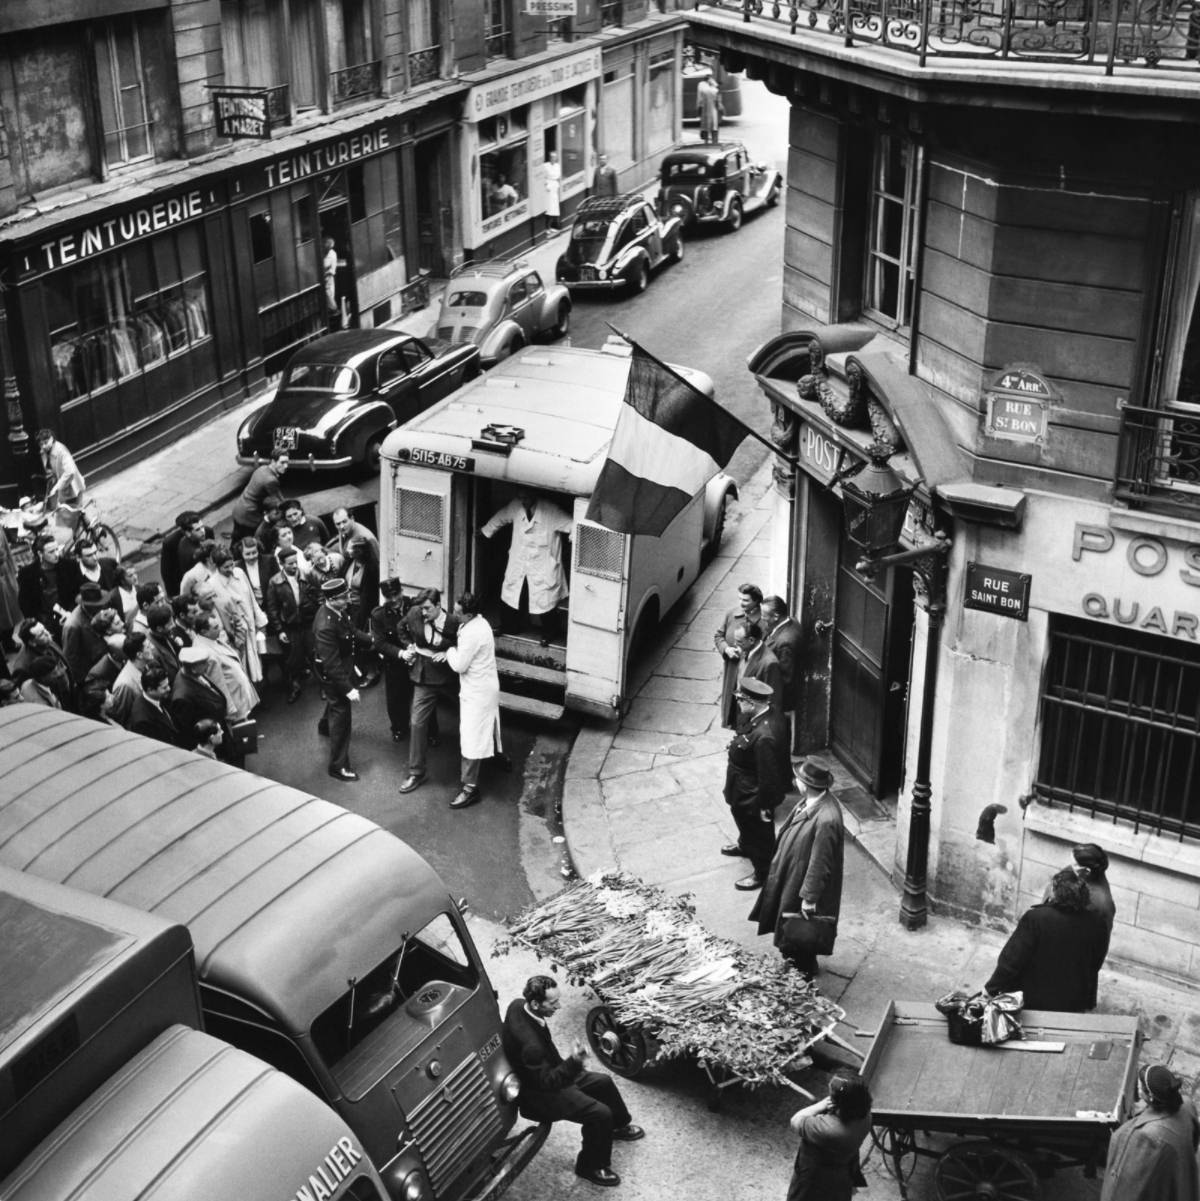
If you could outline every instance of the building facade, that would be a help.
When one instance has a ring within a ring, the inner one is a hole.
[[[692,39],[791,99],[782,333],[750,358],[771,410],[773,437],[798,463],[778,470],[773,584],[790,597],[808,636],[808,673],[796,748],[831,747],[869,792],[899,800],[895,873],[904,876],[911,818],[928,804],[928,894],[936,908],[1006,927],[1035,900],[1077,841],[1105,847],[1117,906],[1114,955],[1184,976],[1200,973],[1200,323],[1195,317],[1200,261],[1200,168],[1190,150],[1200,127],[1200,74],[1188,6],[1034,4],[993,10],[951,5],[921,21],[879,4],[828,7],[814,3],[750,15],[706,7],[689,16]],[[903,483],[902,561],[879,569],[848,532],[844,500],[874,454]]]
[[[514,0],[68,0],[52,5],[16,0],[0,10],[0,287],[9,334],[4,369],[16,382],[0,447],[0,484],[6,504],[34,486],[36,455],[22,454],[21,434],[54,427],[89,473],[126,464],[258,389],[300,345],[329,328],[332,289],[336,324],[379,325],[425,302],[429,276],[443,276],[466,257],[482,257],[526,247],[546,227],[545,163],[553,150],[562,166],[562,212],[569,213],[591,183],[600,131],[613,139],[625,180],[648,178],[652,159],[678,137],[678,77],[683,21],[640,0],[579,0],[574,17],[551,21]],[[613,71],[633,80],[632,91],[608,90]]]

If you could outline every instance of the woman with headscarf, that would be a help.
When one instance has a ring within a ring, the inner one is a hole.
[[[1195,1201],[1200,1195],[1200,1171],[1196,1156],[1200,1141],[1200,1122],[1192,1102],[1183,1099],[1180,1080],[1165,1065],[1144,1065],[1138,1076],[1139,1111],[1112,1134],[1100,1201]]]
[[[872,1097],[864,1078],[848,1069],[839,1068],[831,1078],[827,1097],[797,1111],[790,1120],[790,1129],[801,1137],[786,1201],[849,1201],[856,1188],[865,1186],[859,1159],[861,1145],[870,1133]]]

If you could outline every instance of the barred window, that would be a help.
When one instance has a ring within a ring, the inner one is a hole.
[[[397,488],[395,499],[396,525],[397,533],[436,542],[443,541],[443,511],[444,499],[442,495],[406,488]]]
[[[1168,639],[1073,618],[1052,618],[1048,658],[1041,691],[1042,746],[1035,792],[1039,798],[1088,813],[1126,818],[1138,828],[1183,837],[1200,838],[1200,647],[1182,640]]]
[[[624,563],[625,535],[597,526],[582,524],[577,529],[575,569],[579,572],[613,580],[621,580]]]

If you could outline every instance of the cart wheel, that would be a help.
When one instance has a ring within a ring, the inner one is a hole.
[[[935,1195],[941,1201],[1037,1201],[1040,1191],[1036,1175],[1027,1161],[1020,1155],[1000,1145],[985,1141],[969,1141],[952,1145],[938,1160],[934,1170]]]
[[[911,1176],[916,1165],[916,1135],[908,1129],[886,1127],[872,1129],[871,1136],[874,1147],[879,1150],[885,1170],[900,1183],[902,1189]]]
[[[586,1016],[585,1025],[588,1041],[594,1053],[607,1069],[622,1077],[631,1079],[638,1076],[650,1057],[646,1037],[640,1030],[623,1027],[617,1023],[610,1009],[602,1005],[591,1009]]]

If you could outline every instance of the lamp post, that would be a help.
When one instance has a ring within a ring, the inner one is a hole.
[[[939,530],[930,543],[907,550],[896,551],[913,487],[907,489],[887,463],[891,448],[877,443],[870,448],[871,463],[853,477],[842,480],[843,501],[847,538],[862,554],[854,569],[868,579],[888,567],[909,565],[924,586],[927,614],[927,636],[916,765],[910,798],[910,813],[905,875],[899,920],[910,931],[924,926],[927,920],[927,874],[932,790],[930,780],[934,708],[937,680],[938,650],[946,606],[947,560],[952,541]]]
[[[6,439],[10,456],[19,476],[25,476],[27,471],[27,461],[30,450],[30,438],[23,424],[19,390],[16,378],[10,341],[8,334],[7,314],[2,298],[0,298],[0,377],[2,383],[6,420]],[[19,493],[20,481],[14,481],[12,487]]]

